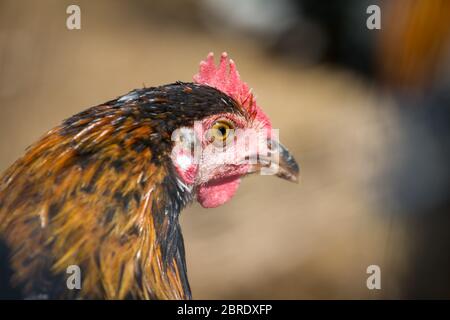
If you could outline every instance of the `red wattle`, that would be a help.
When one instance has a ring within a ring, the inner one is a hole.
[[[217,207],[223,204],[232,198],[239,186],[240,182],[240,177],[234,177],[232,178],[225,178],[216,180],[213,182],[209,182],[206,184],[199,186],[197,190],[197,200],[203,207],[208,208],[212,208]]]

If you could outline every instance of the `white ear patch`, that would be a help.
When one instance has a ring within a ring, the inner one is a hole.
[[[172,141],[175,141],[171,154],[171,159],[177,172],[185,184],[193,184],[195,180],[197,172],[198,164],[195,157],[196,153],[191,151],[195,148],[196,137],[192,128],[183,127],[176,130],[172,133]]]
[[[176,158],[176,162],[179,168],[183,170],[187,170],[192,164],[192,158],[185,154],[178,154]]]

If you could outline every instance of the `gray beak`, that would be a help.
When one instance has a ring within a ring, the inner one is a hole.
[[[287,149],[282,144],[275,140],[268,140],[267,145],[268,154],[258,154],[257,159],[257,163],[250,169],[249,173],[254,173],[258,172],[262,175],[275,175],[281,178],[289,181],[298,183],[299,177],[299,166],[294,158]]]
[[[269,147],[271,151],[275,154],[275,159],[278,158],[278,164],[274,163],[274,167],[276,171],[276,176],[289,181],[298,183],[299,177],[299,170],[300,172],[299,166],[294,158],[290,153],[287,148],[280,143],[272,139],[269,143]]]

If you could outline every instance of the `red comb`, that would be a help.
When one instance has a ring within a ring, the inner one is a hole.
[[[254,96],[246,83],[241,80],[235,64],[233,60],[229,59],[227,53],[222,52],[219,65],[216,67],[214,60],[214,55],[211,51],[205,60],[201,61],[199,73],[193,77],[195,83],[207,85],[215,88],[223,92],[233,98],[238,102],[252,115],[256,118],[259,119],[264,126],[270,125],[270,122],[268,118],[256,104],[256,100]]]

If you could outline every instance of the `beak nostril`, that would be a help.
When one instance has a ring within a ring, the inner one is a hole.
[[[280,147],[279,146],[278,142],[275,140],[268,139],[267,142],[267,146],[269,151],[278,151]]]

